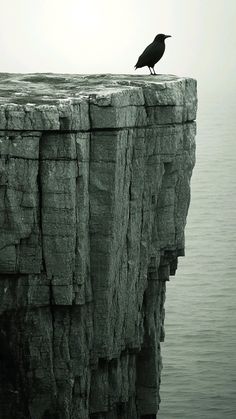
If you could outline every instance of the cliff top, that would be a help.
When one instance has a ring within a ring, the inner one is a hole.
[[[92,75],[40,73],[30,74],[0,73],[0,130],[77,130],[86,131],[90,129],[99,128],[138,126],[148,126],[154,123],[179,123],[194,120],[196,116],[196,80],[189,78],[178,77],[173,75],[159,75],[155,76],[145,75],[114,75],[108,74]],[[151,108],[158,108],[168,106],[175,109],[168,113],[170,119],[163,119],[161,114],[158,118],[150,116]]]
[[[185,78],[172,75],[160,75],[156,76],[144,75],[127,75],[105,74],[91,75],[69,74],[39,73],[20,74],[14,73],[0,73],[0,104],[12,103],[15,104],[57,104],[62,100],[69,99],[74,100],[84,95],[86,96],[93,94],[97,95],[106,93],[108,94],[123,91],[133,87],[150,87],[158,90],[162,90],[175,84],[183,83],[186,79],[195,83],[194,79]]]

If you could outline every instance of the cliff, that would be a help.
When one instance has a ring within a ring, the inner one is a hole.
[[[190,196],[190,177],[194,165],[196,101],[196,83],[193,79],[164,76],[98,75],[88,76],[45,74],[0,74],[0,232],[0,419],[148,419],[155,417],[160,402],[159,391],[161,366],[160,343],[164,338],[164,316],[165,282],[175,273],[178,256],[184,256],[184,231]]]

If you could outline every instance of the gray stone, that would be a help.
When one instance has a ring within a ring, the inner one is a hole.
[[[164,340],[164,316],[165,284],[176,271],[178,255],[184,255],[184,232],[190,199],[190,179],[195,160],[196,81],[192,79],[166,76],[25,74],[0,74],[0,348],[0,417],[7,419],[17,418],[52,419],[139,419],[143,416],[157,414],[160,401],[159,390],[162,365],[159,343]]]

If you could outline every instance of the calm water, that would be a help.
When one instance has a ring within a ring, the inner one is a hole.
[[[218,101],[203,101],[199,104],[197,146],[197,160],[191,184],[192,196],[186,231],[186,257],[179,260],[179,269],[168,285],[167,293],[165,326],[166,332],[166,340],[162,347],[163,365],[161,395],[162,401],[158,419],[236,419],[236,104],[219,98]]]

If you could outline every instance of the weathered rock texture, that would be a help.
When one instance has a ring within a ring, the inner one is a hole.
[[[25,75],[1,74],[0,79],[0,230],[0,419],[118,419],[154,418],[160,402],[159,391],[161,364],[160,343],[164,338],[163,322],[164,318],[165,280],[175,273],[178,256],[184,256],[184,230],[190,195],[190,178],[194,162],[194,147],[196,104],[196,82],[191,79],[178,78],[174,76],[91,76],[36,74]]]

